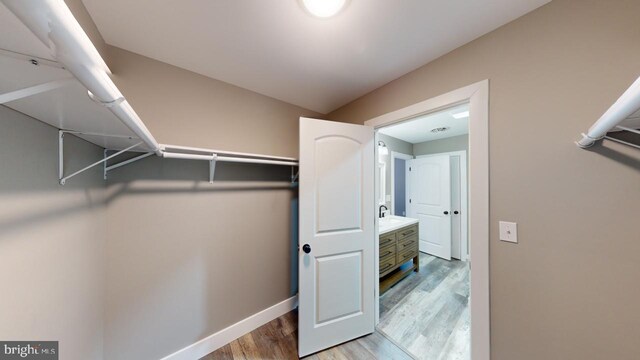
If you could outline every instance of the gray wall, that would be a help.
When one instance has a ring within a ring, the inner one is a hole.
[[[391,193],[391,165],[390,161],[391,157],[391,151],[393,151],[411,155],[413,152],[413,146],[412,144],[396,138],[380,133],[378,133],[378,139],[384,141],[389,149],[389,154],[385,156],[380,156],[378,161],[385,163],[386,178],[385,183],[385,193],[390,196]],[[385,201],[385,205],[391,210],[391,201]]]
[[[216,166],[215,184],[208,184],[208,163],[196,161],[165,160],[153,157],[112,172],[108,181],[108,243],[106,249],[106,296],[105,359],[150,359],[165,356],[296,294],[297,239],[293,236],[298,213],[292,209],[297,199],[297,190],[290,187],[291,168],[221,163]],[[116,83],[160,143],[164,143],[298,157],[298,116],[318,116],[318,114],[243,89],[115,48],[109,48],[110,65]]]
[[[70,179],[65,186],[59,185],[57,177],[58,157],[58,134],[57,129],[0,105],[0,282],[2,289],[0,300],[0,340],[58,340],[62,358],[71,360],[102,359],[104,314],[103,305],[105,291],[104,272],[104,251],[106,236],[106,213],[104,203],[105,184],[99,167]],[[64,138],[67,155],[65,165],[69,169],[78,169],[102,157],[102,149],[69,134]]]
[[[448,152],[459,151],[467,151],[468,156],[468,135],[462,135],[458,136],[452,137],[415,144],[413,144],[413,153],[415,156]]]
[[[329,115],[331,119],[360,122],[484,79],[490,79],[490,270],[492,358],[496,360],[581,359],[636,359],[639,353],[636,334],[640,332],[640,312],[638,308],[640,269],[638,258],[640,247],[637,223],[640,212],[640,153],[636,150],[609,142],[586,151],[577,148],[573,142],[605,111],[640,74],[637,60],[640,56],[638,43],[640,3],[636,0],[556,0],[382,87]],[[498,241],[498,220],[517,221],[519,245]]]

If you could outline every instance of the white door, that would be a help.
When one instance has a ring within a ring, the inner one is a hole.
[[[432,156],[407,161],[408,196],[409,200],[408,207],[408,217],[419,219],[419,247],[420,251],[449,260],[451,259],[451,204],[450,161],[448,155]]]
[[[374,223],[375,219],[374,170],[374,132],[372,127],[304,118],[300,118],[299,229],[299,317],[298,350],[301,357],[369,333],[374,332],[374,289],[376,277],[374,271]]]

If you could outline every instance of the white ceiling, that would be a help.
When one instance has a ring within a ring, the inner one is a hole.
[[[327,113],[444,54],[550,1],[546,0],[416,0],[390,1],[351,0],[345,10],[332,19],[314,18],[301,9],[298,0],[182,0],[82,0],[107,43],[112,45],[322,113]]]
[[[399,124],[381,128],[379,131],[384,134],[410,143],[415,144],[427,141],[437,140],[460,135],[468,134],[468,117],[457,119],[451,115],[467,111],[470,109],[468,103],[437,112],[417,117]],[[432,133],[431,129],[448,126],[449,130],[442,132]]]

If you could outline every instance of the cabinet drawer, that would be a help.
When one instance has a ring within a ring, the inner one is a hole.
[[[382,234],[379,238],[379,248],[382,248],[396,242],[396,236],[395,232],[394,232],[383,235]]]
[[[408,248],[401,252],[398,252],[397,259],[397,264],[401,264],[409,260],[418,255],[418,249],[417,242],[414,246],[413,244],[412,247]]]
[[[391,244],[383,248],[380,248],[379,254],[379,258],[381,259],[387,256],[394,256],[396,253],[396,244],[394,243]]]
[[[416,235],[410,236],[401,240],[398,241],[397,252],[402,252],[407,249],[415,247],[415,246],[418,242],[418,238],[417,233]]]
[[[381,277],[385,275],[389,272],[395,267],[396,263],[396,256],[392,255],[380,259],[379,266],[379,273]]]
[[[409,237],[413,235],[417,235],[418,233],[418,228],[417,224],[406,228],[398,230],[396,233],[397,235],[397,239],[400,240]]]

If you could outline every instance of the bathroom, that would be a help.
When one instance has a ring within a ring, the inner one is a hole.
[[[468,260],[467,175],[469,105],[463,104],[432,113],[415,117],[401,123],[379,129],[377,136],[378,164],[377,188],[379,249],[379,323],[377,329],[418,359],[432,359],[447,355],[452,359],[470,359],[469,278]]]

